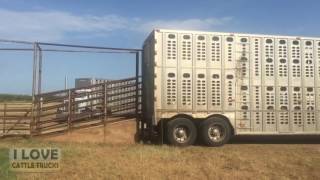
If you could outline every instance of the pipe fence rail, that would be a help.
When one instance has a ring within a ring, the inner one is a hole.
[[[140,114],[141,90],[141,84],[139,81],[137,87],[136,79],[135,77],[126,79],[111,81],[104,83],[78,88],[74,88],[35,95],[34,103],[19,104],[15,103],[10,104],[6,103],[0,107],[0,126],[2,129],[0,136],[25,135],[31,135],[29,136],[57,133],[69,131],[75,129],[94,126],[103,125],[110,122],[120,121],[123,119],[132,118],[136,117],[136,114]],[[136,100],[138,100],[138,108],[136,106]],[[136,97],[136,93],[138,90],[138,97]]]
[[[81,128],[100,125],[104,125],[109,122],[119,121],[123,118],[136,118],[137,124],[141,121],[140,117],[141,105],[141,82],[139,74],[140,70],[140,61],[142,49],[105,47],[81,45],[54,43],[21,41],[0,39],[1,45],[5,44],[5,46],[0,46],[0,52],[33,52],[32,87],[32,102],[19,104],[17,103],[0,103],[0,129],[1,127],[0,137],[15,135],[21,135],[32,136],[69,131],[73,129]],[[113,53],[122,54],[126,53],[135,55],[135,77],[124,79],[109,81],[105,83],[79,88],[75,88],[51,92],[42,93],[42,81],[43,52],[78,53]]]
[[[7,104],[9,103],[4,103],[0,105],[0,128],[1,128],[0,132],[0,136],[11,135],[30,135],[30,125],[32,118],[31,114],[32,110],[32,104],[30,103],[13,103]]]

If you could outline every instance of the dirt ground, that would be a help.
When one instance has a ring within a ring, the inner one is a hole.
[[[39,138],[41,139],[50,141],[55,142],[75,142],[82,143],[89,142],[96,143],[119,144],[135,144],[134,137],[136,130],[135,123],[135,119],[129,119],[124,121],[107,124],[104,128],[103,126],[84,129],[80,129],[72,131],[63,135],[58,135],[46,136]],[[236,136],[231,139],[230,144],[277,144],[300,144],[304,145],[315,144],[320,144],[320,136],[274,136]]]
[[[41,137],[41,139],[50,141],[55,142],[74,142],[83,143],[87,142],[96,143],[119,144],[133,144],[135,143],[134,139],[135,131],[136,133],[135,120],[133,119],[129,119],[124,121],[108,124],[107,123],[105,127],[102,126],[98,127],[94,127],[86,129],[81,129],[72,131],[63,135],[57,135]]]
[[[198,145],[184,148],[180,148],[163,145],[149,145],[135,144],[133,139],[135,131],[135,121],[125,121],[117,123],[108,124],[105,129],[105,139],[104,136],[104,127],[98,127],[73,131],[68,134],[30,139],[12,138],[8,138],[0,140],[0,160],[3,160],[9,147],[58,147],[62,149],[61,171],[50,173],[7,173],[11,172],[3,166],[0,172],[0,179],[86,179],[188,179],[250,179],[254,180],[259,179],[301,179],[316,180],[320,179],[320,136],[315,136],[285,137],[263,136],[237,137],[223,147],[211,148]]]

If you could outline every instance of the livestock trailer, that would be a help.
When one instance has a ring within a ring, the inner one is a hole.
[[[183,146],[193,144],[197,138],[210,146],[217,146],[222,145],[228,141],[232,135],[320,135],[320,38],[268,35],[192,31],[155,29],[145,41],[143,47],[142,74],[142,122],[139,126],[142,138],[157,136],[171,144]]]

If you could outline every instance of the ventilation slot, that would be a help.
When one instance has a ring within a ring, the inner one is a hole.
[[[296,40],[292,42],[291,52],[292,66],[292,73],[293,77],[297,77],[297,78],[301,77],[301,66],[300,64],[301,52],[299,44],[300,42]]]
[[[313,67],[312,63],[313,65],[313,60],[311,59],[307,60],[305,62],[306,65],[305,66],[305,74],[306,72],[305,76],[308,77],[314,77]]]
[[[268,77],[274,76],[274,65],[272,64],[266,64],[266,76],[270,76]]]
[[[233,106],[233,80],[234,76],[232,75],[227,75],[227,96],[228,106]]]
[[[248,86],[241,86],[241,110],[244,111],[248,111],[249,109],[249,101],[248,103],[249,97]],[[243,120],[248,120],[249,116],[248,118],[248,112],[243,112],[242,111],[241,116]]]
[[[306,101],[305,99],[306,105],[306,110],[310,110],[311,111],[315,109],[315,97],[314,88],[310,87],[308,88],[306,88]]]
[[[233,38],[232,37],[228,37],[227,39],[226,37],[227,45],[227,61],[232,62],[232,57],[233,49],[233,45],[232,41],[233,43]]]
[[[280,92],[279,96],[280,95],[279,99],[280,109],[282,110],[286,110],[284,109],[288,110],[288,94],[287,87],[280,87]]]
[[[198,74],[197,83],[197,105],[206,105],[206,84],[205,75],[203,74]]]
[[[248,56],[249,53],[248,48],[249,50],[248,45],[247,41],[249,41],[245,38],[242,38],[241,41],[241,55],[240,59],[241,65],[241,73],[242,77],[244,77],[248,76],[247,70]]]
[[[170,60],[176,60],[177,56],[177,47],[176,36],[174,34],[170,34],[168,35],[167,46],[167,59]]]
[[[274,42],[270,39],[268,39],[266,40],[265,49],[265,56],[266,62],[265,73],[267,77],[271,77],[274,76],[274,66],[273,62],[274,54],[274,45],[271,43]]]
[[[306,44],[307,46],[305,48],[304,58],[305,68],[305,77],[310,78],[314,77],[313,55],[313,47],[308,43],[312,43],[309,41],[307,41]]]
[[[254,42],[254,66],[255,76],[260,76],[260,50],[259,46],[260,42],[259,39],[255,39]]]
[[[206,44],[205,37],[203,36],[198,36],[197,43],[197,58],[195,58],[199,61],[205,61],[206,59]]]
[[[310,125],[314,125],[315,123],[315,113],[313,112],[307,112],[306,115],[306,123]]]
[[[280,112],[279,115],[279,120],[281,125],[285,125],[289,124],[289,117],[288,112]]]
[[[285,40],[281,40],[279,41],[280,45],[278,46],[279,62],[279,68],[278,72],[280,77],[287,77],[288,75],[287,58],[287,47],[286,42]]]
[[[247,70],[246,63],[242,63],[241,72],[241,73],[243,77],[247,76]]]
[[[267,112],[266,115],[266,124],[271,125],[275,124],[275,113],[273,112]]]
[[[294,112],[293,115],[293,123],[296,125],[302,125],[302,113],[300,112]]]
[[[167,82],[167,105],[172,105],[176,104],[176,96],[177,92],[176,85],[176,81],[175,74],[173,73],[168,73]]]
[[[255,86],[254,90],[255,88],[255,109],[260,109],[261,107],[261,103],[260,105],[261,101],[260,99],[261,95],[261,94],[259,86]]]
[[[261,119],[260,121],[261,116],[260,118],[260,114],[261,113],[257,112],[255,114],[255,123],[258,125],[262,124],[261,123]]]
[[[191,105],[191,97],[192,93],[191,91],[192,87],[191,82],[191,75],[188,73],[184,73],[183,75],[182,82],[182,86],[181,84],[182,90],[182,105]]]
[[[214,37],[212,38],[211,49],[211,60],[217,62],[219,62],[221,59],[221,47],[220,38],[218,37]]]
[[[212,90],[211,88],[212,96],[212,106],[220,106],[221,104],[221,95],[220,76],[217,74],[213,74],[212,77],[211,86]]]
[[[274,88],[272,86],[268,86],[266,89],[266,106],[267,110],[274,110],[275,102],[275,97]]]
[[[302,96],[301,92],[301,88],[299,87],[294,87],[293,90],[293,107],[294,105],[293,109],[298,110],[302,109],[301,108]]]
[[[183,36],[182,45],[182,60],[186,60],[191,61],[192,57],[192,47],[191,43],[192,44],[190,35],[185,35]]]

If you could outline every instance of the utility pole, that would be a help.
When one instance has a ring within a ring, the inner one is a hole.
[[[66,74],[65,76],[65,82],[64,87],[65,85],[65,90],[68,89],[68,78]]]

